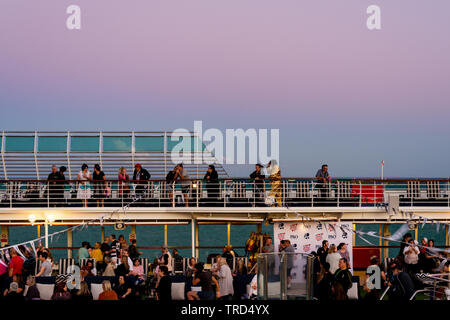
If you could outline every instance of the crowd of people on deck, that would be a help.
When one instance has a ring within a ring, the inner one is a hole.
[[[87,241],[83,241],[76,255],[77,264],[80,268],[80,285],[76,287],[76,281],[69,278],[67,274],[57,274],[54,281],[55,285],[51,300],[93,300],[93,296],[88,279],[102,277],[102,286],[103,292],[98,295],[98,300],[128,300],[148,298],[162,300],[172,300],[172,278],[177,270],[182,270],[186,281],[192,286],[201,289],[185,293],[188,300],[238,299],[250,298],[245,290],[236,287],[235,278],[242,275],[247,275],[247,267],[241,260],[233,269],[233,261],[237,255],[231,246],[225,246],[221,255],[216,256],[212,264],[205,268],[205,264],[191,257],[183,270],[183,258],[175,247],[171,253],[167,247],[162,247],[160,256],[147,265],[148,271],[146,272],[140,258],[142,254],[137,247],[137,241],[133,239],[128,243],[122,234],[118,238],[113,234],[104,238],[102,243],[98,242],[92,247]],[[40,300],[40,293],[35,280],[50,277],[55,274],[54,268],[55,262],[50,250],[40,245],[34,254],[32,248],[21,246],[9,249],[6,257],[0,258],[0,299],[15,300]]]
[[[371,274],[367,275],[363,285],[364,299],[373,300],[379,300],[384,292],[388,287],[387,296],[389,300],[410,300],[416,291],[423,288],[423,283],[415,276],[419,273],[450,274],[450,260],[447,253],[434,247],[434,240],[422,238],[420,246],[408,232],[403,238],[398,255],[394,258],[381,262],[378,256],[371,256],[369,267],[374,267],[380,270],[378,277],[379,289],[373,286],[368,282],[372,281]],[[319,300],[348,300],[348,292],[352,285],[352,275],[350,271],[349,259],[346,245],[342,243],[337,246],[324,240],[321,247],[314,253],[314,295]],[[435,296],[442,296],[443,290],[439,289]],[[444,282],[440,285],[448,286],[448,282]]]
[[[103,207],[105,198],[109,197],[112,191],[106,180],[106,176],[99,164],[94,164],[94,171],[91,173],[87,164],[82,164],[81,169],[78,174],[76,179],[78,183],[76,194],[76,198],[79,199],[84,207],[88,206],[88,199],[95,199],[97,207]],[[276,160],[271,160],[265,167],[266,174],[264,174],[264,165],[260,164],[255,164],[255,171],[250,174],[250,179],[254,180],[255,184],[254,189],[255,193],[255,197],[264,198],[265,181],[270,182],[269,199],[268,205],[282,207],[282,190],[281,170]],[[118,173],[118,194],[120,198],[129,198],[130,194],[130,182],[136,183],[135,192],[135,196],[139,197],[144,195],[146,188],[146,183],[151,179],[151,174],[140,164],[135,164],[132,180],[129,176],[125,167],[120,167]],[[185,206],[189,207],[189,196],[191,189],[190,177],[188,172],[181,162],[167,173],[165,180],[166,182],[166,191],[173,206],[175,200],[173,196],[175,189],[175,184],[180,182]],[[48,195],[50,202],[53,206],[58,206],[64,198],[64,190],[66,182],[65,172],[68,171],[66,167],[62,165],[59,169],[54,164],[47,179],[49,184],[48,189]],[[220,190],[219,175],[214,165],[209,165],[203,179],[206,183],[207,198],[218,199]],[[317,172],[315,178],[317,183],[316,188],[319,192],[319,197],[327,197],[327,190],[326,186],[331,180],[328,170],[328,165],[324,164]],[[26,190],[30,197],[33,190]]]

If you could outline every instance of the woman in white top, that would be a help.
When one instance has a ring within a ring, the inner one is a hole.
[[[83,207],[87,207],[87,204],[88,200],[91,196],[91,186],[89,182],[89,181],[93,180],[91,178],[91,174],[88,170],[88,166],[87,164],[83,164],[79,173],[77,177],[77,179],[79,182],[78,190],[77,194],[77,198],[82,200],[83,206]]]
[[[339,261],[342,257],[341,256],[337,251],[337,249],[336,245],[332,244],[328,251],[327,259],[326,257],[326,262],[330,264],[330,273],[333,274],[339,269]]]
[[[405,265],[406,263],[408,269],[414,272],[418,272],[418,268],[417,270],[418,264],[419,254],[420,252],[413,239],[409,240],[409,245],[405,247],[403,253],[404,253]]]
[[[232,297],[234,293],[233,284],[233,277],[230,269],[225,259],[221,257],[221,258],[218,259],[217,264],[217,269],[215,273],[219,278],[218,282],[219,284],[220,297],[225,299],[230,298]]]

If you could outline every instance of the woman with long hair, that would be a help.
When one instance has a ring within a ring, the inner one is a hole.
[[[119,182],[118,184],[119,190],[119,195],[123,198],[128,198],[129,191],[129,187],[128,183],[130,179],[126,172],[126,168],[124,167],[120,167],[118,174],[118,178]]]
[[[128,275],[130,271],[130,267],[128,263],[128,257],[126,256],[122,256],[121,259],[121,263],[116,269],[116,276],[121,277],[119,276],[124,276],[124,277]]]
[[[81,281],[80,284],[80,289],[75,292],[72,296],[72,300],[79,301],[92,301],[93,299],[93,297],[89,289],[89,288],[88,284],[84,281]]]
[[[119,300],[117,294],[114,290],[112,290],[111,284],[109,280],[104,280],[102,283],[103,292],[100,294],[98,300]]]
[[[83,207],[87,207],[89,197],[90,199],[91,197],[91,186],[89,182],[92,180],[91,174],[88,170],[88,166],[87,164],[83,164],[81,168],[81,170],[78,174],[77,178],[79,185],[78,187],[77,198],[82,200]]]
[[[337,248],[335,244],[331,245],[328,251],[328,256],[327,254],[326,262],[329,263],[330,267],[329,271],[330,271],[331,274],[334,274],[339,268],[339,261],[342,257],[341,256],[337,251]]]

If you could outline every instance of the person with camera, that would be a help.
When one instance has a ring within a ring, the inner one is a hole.
[[[214,297],[220,298],[220,287],[218,281],[212,275],[209,271],[205,271],[203,263],[199,262],[194,267],[194,271],[192,285],[195,286],[201,286],[201,291],[195,292],[197,291],[189,291],[187,294],[188,300],[214,300]],[[213,282],[216,288],[215,293],[213,287]]]

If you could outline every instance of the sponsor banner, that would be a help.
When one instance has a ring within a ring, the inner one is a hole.
[[[274,249],[278,250],[281,240],[289,240],[296,253],[309,254],[314,251],[316,252],[322,245],[322,240],[327,240],[330,245],[334,244],[337,246],[341,243],[346,243],[350,258],[349,264],[353,265],[352,249],[353,243],[353,237],[351,231],[352,227],[352,223],[332,222],[279,222],[274,224]],[[305,266],[306,260],[298,256],[295,260],[293,269],[291,273],[293,275],[292,282],[304,282],[306,278],[305,275]]]

